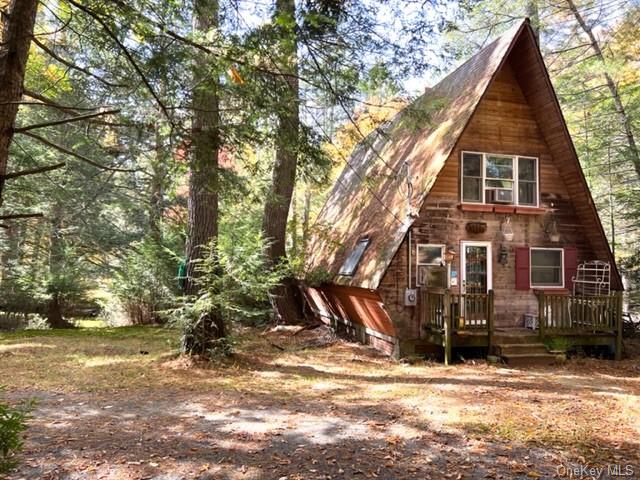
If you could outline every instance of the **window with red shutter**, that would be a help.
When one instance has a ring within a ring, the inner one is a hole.
[[[530,290],[530,257],[529,246],[523,247],[516,247],[516,259],[515,263],[516,271],[516,290]]]

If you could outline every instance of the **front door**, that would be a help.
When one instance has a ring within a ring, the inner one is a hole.
[[[492,259],[490,242],[483,242],[461,241],[461,293],[464,294],[463,313],[464,323],[468,326],[480,326],[486,324],[487,316],[487,293],[492,287]]]

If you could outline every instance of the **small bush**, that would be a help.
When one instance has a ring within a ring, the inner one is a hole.
[[[21,434],[26,428],[26,422],[29,417],[29,412],[32,407],[31,403],[24,404],[15,408],[0,402],[0,473],[5,472],[15,467],[16,463],[15,456],[22,448],[23,444]]]
[[[33,314],[28,316],[28,320],[25,329],[34,330],[41,330],[50,329],[50,326],[46,318],[38,314]]]
[[[182,330],[182,349],[184,353],[204,355],[212,357],[232,354],[232,343],[228,338],[228,332],[233,323],[256,325],[266,318],[272,310],[269,302],[269,294],[289,271],[289,266],[285,264],[270,269],[265,252],[265,243],[258,233],[243,242],[238,241],[232,245],[222,244],[219,249],[213,241],[206,247],[204,257],[195,266],[199,274],[195,280],[200,288],[199,295],[192,297],[186,297],[181,305],[170,312],[171,323]]]
[[[102,318],[108,326],[138,325],[164,323],[165,319],[162,312],[171,306],[172,299],[178,291],[176,278],[177,268],[177,262],[167,249],[157,245],[148,238],[135,244],[119,266],[114,279],[108,286],[109,297],[100,303]]]
[[[550,351],[567,352],[573,348],[573,343],[570,339],[563,337],[552,337],[545,339],[544,343]]]

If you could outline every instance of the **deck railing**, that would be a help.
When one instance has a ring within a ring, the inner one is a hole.
[[[619,360],[622,348],[622,315],[623,301],[622,292],[613,292],[607,295],[584,297],[585,296],[551,294],[537,291],[539,306],[539,332],[541,337],[552,335],[594,335],[601,334],[616,335],[615,353]],[[488,337],[488,346],[492,347],[494,332],[494,294],[492,290],[485,294],[465,294],[453,293],[447,289],[433,289],[421,288],[420,293],[419,315],[421,327],[428,332],[440,334],[445,351],[445,363],[451,359],[451,337],[453,333],[471,332],[486,333]]]
[[[421,289],[421,323],[425,328],[435,331],[443,331],[445,327],[445,316],[451,319],[450,326],[452,331],[487,331],[493,316],[493,291],[483,294],[467,294],[454,293],[444,289]]]
[[[608,295],[589,296],[567,295],[560,295],[538,292],[539,314],[539,326],[541,335],[564,334],[580,334],[617,333],[622,321],[622,292],[613,292]]]
[[[454,293],[447,289],[433,289],[421,288],[420,293],[420,323],[425,330],[444,334],[445,359],[446,364],[450,360],[451,348],[451,334],[467,331],[484,332],[489,336],[489,346],[492,338],[494,310],[493,305],[493,291],[484,294]]]

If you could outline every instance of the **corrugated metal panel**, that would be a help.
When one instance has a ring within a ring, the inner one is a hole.
[[[523,21],[470,59],[383,127],[368,137],[357,147],[329,196],[318,218],[308,251],[308,270],[321,269],[332,274],[334,283],[372,289],[376,289],[380,281],[414,219],[411,212],[418,212],[436,178],[496,72],[499,68],[514,42],[527,23]],[[348,253],[362,236],[371,236],[371,242],[353,277],[338,276],[338,271]],[[412,199],[407,200],[405,162],[410,162],[414,189]]]
[[[377,292],[355,287],[349,287],[334,285],[328,285],[321,287],[304,287],[304,291],[308,305],[318,314],[328,318],[338,318],[359,324],[383,334],[392,337],[396,337],[396,331],[380,296]]]

